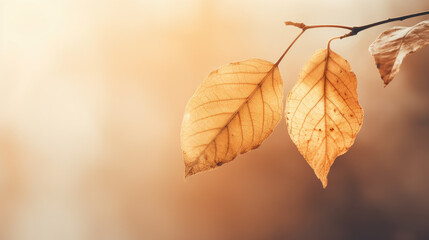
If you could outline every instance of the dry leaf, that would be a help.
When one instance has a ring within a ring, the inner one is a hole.
[[[185,164],[185,175],[189,176],[198,172],[214,168],[232,160],[240,153],[244,153],[259,146],[270,134],[281,118],[282,114],[283,85],[277,65],[270,62],[258,59],[252,59],[229,64],[211,73],[197,90],[188,103],[184,115],[181,132],[181,141]]]
[[[310,59],[304,67],[301,73],[298,81],[287,98],[286,109],[286,119],[290,136],[300,152],[304,157],[322,183],[324,188],[327,186],[327,176],[330,168],[336,157],[346,152],[352,145],[361,126],[363,118],[363,111],[358,102],[357,90],[357,80],[347,61],[332,51],[322,50],[318,50]]]
[[[382,33],[369,47],[369,52],[374,56],[377,67],[379,70],[381,77],[386,85],[390,83],[397,73],[405,56],[420,49],[429,43],[429,21],[423,21],[411,27],[394,27]]]

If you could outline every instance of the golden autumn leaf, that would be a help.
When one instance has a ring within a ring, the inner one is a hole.
[[[189,176],[198,172],[214,168],[232,160],[240,153],[244,153],[259,146],[271,133],[281,118],[282,114],[283,85],[277,65],[267,61],[258,59],[251,59],[224,66],[210,74],[196,91],[188,103],[186,107],[181,130],[181,142],[185,165],[185,176]]]
[[[427,20],[410,27],[394,27],[383,32],[369,47],[369,52],[374,56],[376,64],[385,85],[389,84],[393,79],[399,70],[401,64],[405,56],[422,48],[429,43],[429,21]]]
[[[363,111],[358,102],[357,89],[357,80],[347,61],[331,50],[324,49],[316,51],[307,63],[302,70],[298,81],[288,96],[286,104],[286,119],[290,136],[300,152],[314,171],[316,175],[321,181],[324,188],[327,186],[327,176],[331,166],[337,156],[345,153],[352,145],[361,126],[363,118]]]

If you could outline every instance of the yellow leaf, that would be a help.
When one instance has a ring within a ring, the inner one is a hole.
[[[382,33],[369,47],[369,51],[374,57],[377,67],[384,82],[385,86],[391,82],[399,70],[401,64],[405,56],[422,48],[429,43],[429,21],[427,20],[410,27],[394,27]]]
[[[324,188],[327,186],[327,176],[331,166],[337,156],[345,153],[352,145],[361,126],[363,118],[363,111],[358,102],[357,90],[357,80],[347,61],[337,54],[330,50],[323,49],[316,52],[310,59],[302,70],[298,81],[287,98],[286,107],[286,119],[290,136],[300,152],[314,171],[316,175],[321,181]]]
[[[229,64],[211,73],[193,95],[186,107],[181,130],[181,141],[185,165],[185,176],[189,176],[198,172],[214,168],[232,160],[240,153],[244,153],[259,146],[271,133],[281,118],[282,114],[283,85],[277,65],[267,61],[258,59],[251,59],[245,61]]]

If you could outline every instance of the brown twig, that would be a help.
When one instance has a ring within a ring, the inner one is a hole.
[[[399,17],[386,19],[387,20],[380,21],[373,23],[361,26],[356,26],[352,28],[351,32],[341,37],[341,39],[347,37],[353,36],[360,32],[361,31],[380,25],[396,21],[402,21],[406,19],[415,17],[429,14],[429,11],[425,11],[419,13],[407,15]]]
[[[335,25],[307,25],[303,23],[296,23],[291,21],[287,21],[284,23],[288,26],[294,26],[300,28],[305,31],[305,30],[313,28],[341,28],[350,30],[350,32],[340,37],[340,39],[347,37],[353,36],[362,31],[379,25],[396,21],[402,21],[406,19],[429,14],[429,11],[425,11],[423,12],[417,13],[403,16],[394,18],[391,18],[373,23],[365,25],[359,26],[349,27],[351,26]]]
[[[285,25],[290,26],[294,26],[302,29],[305,30],[313,28],[341,28],[351,30],[354,28],[352,27],[345,26],[339,25],[306,25],[303,23],[298,23],[290,21],[286,21],[285,24]]]
[[[429,14],[429,11],[425,11],[423,12],[417,13],[389,19],[365,25],[352,27],[348,26],[338,25],[307,25],[303,23],[299,23],[290,21],[286,21],[284,25],[290,26],[294,26],[302,29],[301,33],[296,37],[280,57],[276,62],[274,66],[278,66],[278,65],[282,60],[286,54],[298,39],[302,36],[305,31],[309,29],[320,28],[338,28],[350,30],[350,32],[342,36],[336,37],[330,40],[328,44],[328,48],[331,41],[335,39],[342,39],[346,37],[354,36],[361,31],[377,26],[383,24],[396,21],[402,21],[406,19]]]

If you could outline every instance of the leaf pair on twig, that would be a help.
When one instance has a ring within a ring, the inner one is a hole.
[[[251,59],[224,66],[210,74],[193,95],[186,107],[181,130],[181,141],[185,164],[185,175],[189,176],[201,171],[217,167],[232,160],[239,154],[244,153],[258,147],[271,133],[282,117],[283,107],[283,84],[278,67],[279,61],[273,63],[258,59]],[[328,48],[316,51],[304,67],[296,84],[287,97],[285,114],[289,134],[299,150],[326,188],[328,172],[336,157],[346,152],[353,144],[362,124],[363,111],[358,101],[356,77],[346,60],[331,50],[328,43]],[[382,78],[386,85],[394,78],[404,57],[429,43],[429,21],[424,21],[410,28],[396,27],[383,32],[370,46],[370,52],[374,57]]]

